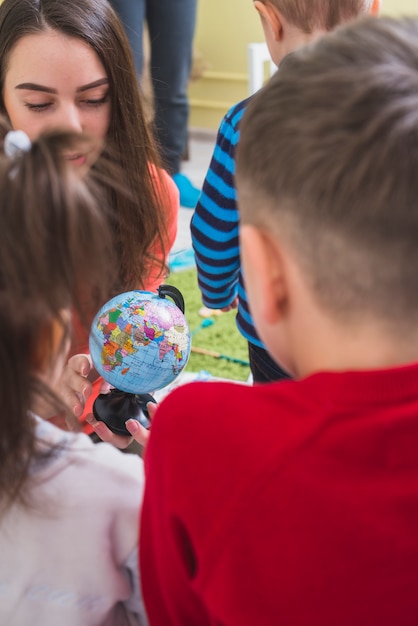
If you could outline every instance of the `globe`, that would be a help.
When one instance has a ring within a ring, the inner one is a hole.
[[[176,290],[168,286],[165,292],[161,286],[158,294],[145,291],[130,291],[116,296],[107,302],[96,315],[92,323],[89,341],[90,354],[94,365],[99,374],[111,385],[117,389],[130,394],[146,394],[163,388],[173,382],[186,366],[191,351],[191,336],[189,326],[181,308],[170,300],[165,298],[165,294],[176,299]]]

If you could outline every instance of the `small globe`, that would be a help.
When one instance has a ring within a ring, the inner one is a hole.
[[[151,292],[141,291],[130,291],[119,295],[111,299],[99,310],[92,323],[89,341],[89,348],[94,366],[107,382],[119,390],[133,394],[150,393],[163,388],[173,382],[187,364],[191,348],[191,338],[189,326],[181,310],[172,301]]]

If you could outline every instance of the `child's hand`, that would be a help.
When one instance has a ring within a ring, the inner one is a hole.
[[[145,447],[148,441],[151,432],[145,428],[137,421],[133,419],[127,420],[125,424],[127,430],[131,433],[132,437],[115,434],[108,428],[104,422],[98,421],[91,414],[87,418],[88,423],[93,427],[95,433],[99,436],[102,441],[110,443],[121,450],[128,447],[133,440]],[[151,422],[157,409],[157,404],[149,401],[147,408],[150,420]]]
[[[220,309],[223,312],[227,312],[231,310],[236,309],[238,306],[238,297],[236,297],[229,305]]]
[[[92,393],[92,386],[88,378],[89,373],[92,371],[93,367],[90,356],[86,354],[78,354],[70,358],[65,368],[61,379],[60,390],[60,394],[64,402],[72,409],[74,416],[78,418],[82,415],[86,401]]]

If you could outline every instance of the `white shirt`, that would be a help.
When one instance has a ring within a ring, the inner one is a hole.
[[[42,446],[60,445],[55,457],[43,466],[33,463],[32,474],[36,484],[30,490],[37,509],[29,510],[17,504],[12,505],[0,519],[0,624],[11,626],[93,626],[146,623],[139,587],[137,571],[137,550],[140,506],[142,501],[144,477],[142,460],[137,455],[125,454],[105,443],[93,444],[86,435],[67,433],[37,418],[36,435]]]

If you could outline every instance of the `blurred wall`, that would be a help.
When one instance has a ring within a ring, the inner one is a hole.
[[[263,42],[263,34],[258,15],[253,7],[252,0],[198,0],[198,21],[195,39],[197,74],[199,78],[191,82],[189,89],[191,110],[190,127],[199,128],[216,129],[225,113],[233,104],[246,97],[248,92],[247,51],[248,42]],[[382,0],[382,13],[390,15],[418,15],[418,0]]]
[[[195,64],[196,79],[191,82],[189,89],[191,110],[190,127],[198,128],[217,129],[222,117],[233,104],[246,97],[248,93],[247,48],[248,42],[263,42],[263,34],[258,15],[253,7],[253,0],[198,0],[198,16],[195,40],[196,55]],[[390,15],[418,15],[418,0],[382,0],[382,13]]]

